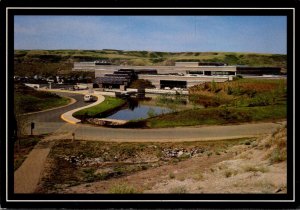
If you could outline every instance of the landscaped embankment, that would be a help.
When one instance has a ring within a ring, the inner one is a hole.
[[[42,91],[38,91],[32,88],[26,86],[22,84],[15,84],[14,96],[14,100],[15,112],[16,115],[45,110],[66,105],[70,102],[69,98],[62,97],[56,94],[48,92]]]
[[[78,111],[73,114],[73,117],[75,117],[84,121],[88,118],[102,118],[106,116],[110,113],[117,109],[118,109],[126,103],[123,99],[106,96],[105,95],[105,100],[101,103],[97,105]]]
[[[286,119],[287,108],[286,97],[286,80],[238,79],[239,80],[223,83],[217,83],[213,82],[203,84],[190,88],[189,101],[195,104],[202,104],[205,108],[195,108],[175,112],[153,117],[143,120],[130,122],[124,127],[140,127],[138,126],[153,128],[185,126],[224,124],[277,120]]]

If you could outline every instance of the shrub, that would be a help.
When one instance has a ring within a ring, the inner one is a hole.
[[[281,150],[278,148],[276,148],[276,150],[275,148],[271,154],[269,161],[270,161],[270,164],[278,163],[286,160],[287,157],[286,150]]]
[[[248,104],[249,103],[248,107],[249,105],[249,107],[260,106],[266,106],[271,104],[270,98],[268,96],[264,95],[259,95],[249,100]]]
[[[109,189],[109,193],[118,194],[131,194],[138,193],[138,192],[134,187],[124,184],[118,184],[113,186]]]
[[[241,75],[236,75],[234,78],[234,80],[238,80],[243,78],[243,76]]]
[[[232,87],[230,86],[228,86],[227,90],[227,94],[230,95],[233,93]]]
[[[155,88],[155,84],[154,86],[149,80],[140,79],[138,79],[134,81],[130,84],[130,88],[138,88],[136,89],[141,88]]]
[[[215,92],[217,90],[217,86],[215,81],[213,80],[212,79],[211,86],[211,92]]]
[[[244,171],[247,172],[260,172],[264,173],[269,171],[270,170],[266,167],[262,166],[246,165],[248,166],[244,166]]]
[[[228,169],[226,170],[225,170],[224,174],[226,178],[228,178],[237,174],[238,172],[236,170],[232,170]]]
[[[185,186],[176,186],[178,187],[171,188],[169,191],[170,193],[177,194],[182,194],[187,193],[187,190]]]
[[[246,145],[251,145],[251,141],[249,140],[247,140],[243,143]]]
[[[174,179],[175,178],[175,174],[171,172],[170,174],[169,172],[169,177],[170,179]]]

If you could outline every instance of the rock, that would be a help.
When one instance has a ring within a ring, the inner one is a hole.
[[[185,153],[183,151],[179,151],[177,154],[177,157],[179,157],[183,155]]]

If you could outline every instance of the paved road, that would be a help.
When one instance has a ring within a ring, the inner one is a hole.
[[[88,140],[111,141],[127,141],[131,142],[156,141],[188,141],[211,140],[215,140],[235,138],[256,136],[262,134],[271,133],[284,123],[282,122],[279,123],[266,122],[262,123],[255,123],[235,125],[217,126],[186,127],[176,128],[152,129],[118,129],[98,127],[92,127],[88,125],[80,125],[69,127],[75,134],[76,139]],[[65,136],[71,138],[72,137],[69,135]],[[67,131],[67,128],[63,129]]]
[[[76,125],[67,123],[61,120],[60,115],[70,110],[86,105],[87,104],[83,102],[82,95],[79,95],[67,93],[61,93],[59,95],[73,97],[78,101],[72,105],[61,108],[40,113],[32,114],[27,116],[28,118],[36,123],[35,133],[47,133],[52,132],[56,134],[49,136],[42,141],[38,143],[18,170],[14,174],[14,193],[33,193],[40,179],[40,175],[43,169],[45,161],[53,144],[53,139],[57,139],[72,138],[72,133],[75,133],[75,139],[106,141],[142,141],[188,141],[211,140],[226,139],[253,136],[265,133],[271,133],[284,123],[259,123],[235,125],[217,126],[208,126],[190,127],[176,128],[154,129],[117,129],[89,126],[91,125],[76,124]]]
[[[173,128],[151,129],[118,129],[99,127],[90,125],[78,124],[75,125],[64,122],[60,117],[60,115],[70,110],[87,105],[83,100],[82,95],[67,93],[58,93],[61,95],[75,98],[77,102],[69,106],[58,109],[40,113],[33,114],[29,116],[29,122],[34,121],[36,125],[34,130],[34,134],[50,133],[55,132],[58,139],[65,138],[72,138],[72,133],[75,133],[75,138],[78,139],[90,140],[109,141],[185,141],[208,140],[228,139],[232,138],[247,137],[254,136],[266,133],[270,133],[277,129],[280,125],[280,123],[265,122],[261,123],[254,123],[237,125],[215,126],[207,126],[189,127]],[[30,131],[28,125],[28,134]]]
[[[84,106],[88,105],[87,104],[87,103],[83,101],[83,95],[78,94],[66,93],[55,93],[61,96],[65,96],[70,97],[76,99],[76,103],[72,104],[72,105],[61,108],[48,111],[29,115],[30,119],[34,119],[37,122],[65,122],[60,118],[61,114],[62,114],[70,110]]]
[[[71,93],[67,93],[57,92],[58,95],[63,96],[70,97],[76,99],[76,102],[73,104],[65,107],[47,111],[44,112],[31,114],[25,116],[23,117],[27,119],[28,123],[34,122],[35,126],[34,133],[38,134],[39,133],[50,133],[55,131],[66,123],[61,119],[61,115],[66,112],[89,104],[83,101],[83,95],[79,94]],[[29,123],[27,127],[29,129],[25,130],[29,133],[30,132],[30,128]]]

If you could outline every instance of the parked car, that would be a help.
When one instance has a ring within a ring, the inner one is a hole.
[[[84,96],[84,101],[87,102],[92,102],[97,101],[97,97],[89,94],[85,95]]]

